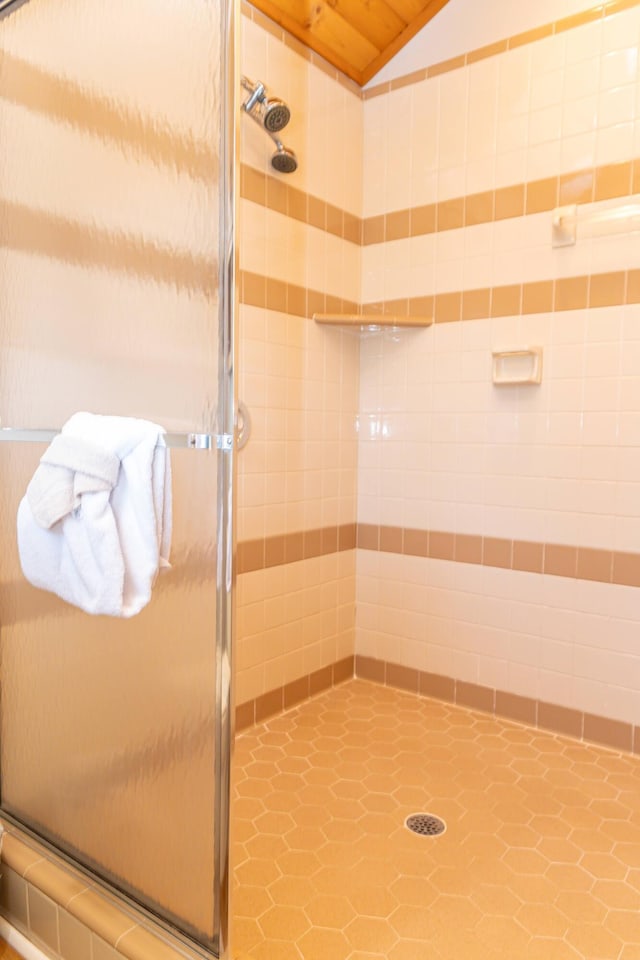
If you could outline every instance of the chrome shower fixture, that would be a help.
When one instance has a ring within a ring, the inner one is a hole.
[[[249,92],[249,96],[242,107],[253,119],[262,124],[266,131],[274,134],[281,131],[289,122],[291,114],[289,108],[285,102],[278,98],[269,98],[264,84],[260,81],[254,82],[243,76],[241,81],[244,88]]]
[[[279,173],[292,173],[297,169],[298,163],[294,152],[283,145],[277,135],[290,121],[291,113],[287,104],[281,99],[268,96],[265,86],[261,81],[254,82],[243,75],[240,82],[249,95],[242,105],[242,109],[257,123],[264,129],[274,142],[277,148],[271,159],[272,167]]]
[[[272,167],[277,171],[283,173],[293,173],[297,168],[298,164],[296,156],[294,152],[286,147],[278,140],[276,139],[277,149],[272,156],[271,161]]]

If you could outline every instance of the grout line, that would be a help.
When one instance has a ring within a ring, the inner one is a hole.
[[[118,945],[122,939],[134,930],[142,926],[138,923],[133,923],[132,926],[119,935],[114,945],[114,949],[118,950]]]
[[[40,857],[40,858],[29,865],[21,875],[25,880],[28,879],[28,875],[31,870],[35,867],[43,863],[47,862],[44,857]]]

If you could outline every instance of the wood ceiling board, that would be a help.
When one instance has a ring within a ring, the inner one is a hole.
[[[431,19],[445,6],[448,0],[253,0],[254,5],[263,13],[360,85],[364,85]]]
[[[287,15],[296,22],[305,35],[305,41],[308,46],[319,51],[314,41],[320,43],[347,62],[360,74],[365,67],[380,54],[380,49],[372,44],[354,27],[341,16],[327,0],[303,0],[276,0],[277,6]],[[299,18],[304,15],[304,19],[301,23]]]
[[[388,3],[400,18],[404,20],[407,24],[410,22],[424,10],[426,0],[387,0]]]
[[[303,26],[279,6],[281,0],[255,0],[253,5],[265,15],[299,40],[306,46],[313,50],[347,76],[362,86],[362,72],[329,48],[326,44],[311,36],[309,30]]]
[[[407,25],[384,0],[327,0],[331,7],[381,52]]]
[[[341,57],[351,63],[361,74],[369,64],[380,56],[380,50],[369,41],[323,0],[318,0],[316,15],[309,27],[312,36],[316,37]]]
[[[363,70],[362,75],[361,85],[365,84],[375,76],[383,66],[387,63],[447,4],[450,0],[430,0],[420,15],[414,18],[400,35],[374,60]]]

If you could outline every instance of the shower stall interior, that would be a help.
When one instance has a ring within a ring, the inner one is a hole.
[[[2,681],[0,775],[2,817],[152,915],[174,933],[223,957],[227,951],[228,816],[229,751],[232,733],[230,687],[234,385],[234,194],[235,106],[234,3],[103,0],[32,0],[0,5],[0,417],[1,631]],[[28,584],[21,574],[15,536],[17,507],[49,439],[75,411],[151,419],[169,432],[173,475],[173,537],[170,569],[160,573],[149,605],[131,620],[89,615]]]

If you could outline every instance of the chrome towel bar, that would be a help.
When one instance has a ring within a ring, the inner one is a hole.
[[[231,450],[233,446],[233,436],[226,434],[221,435],[202,433],[165,433],[164,437],[167,447],[200,450],[218,449],[223,450]],[[5,427],[0,429],[0,442],[51,442],[61,431],[50,429],[26,429]]]

